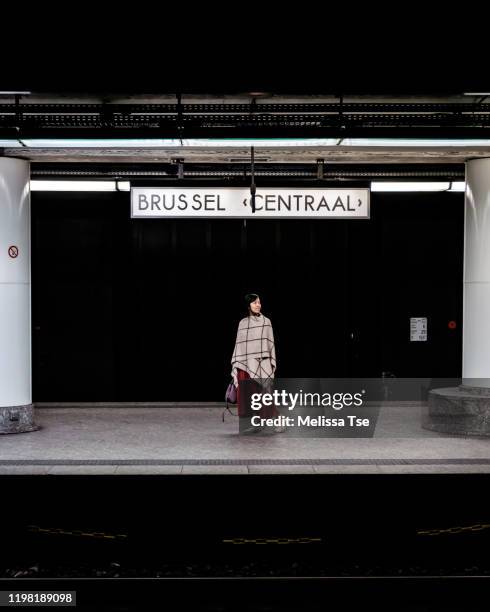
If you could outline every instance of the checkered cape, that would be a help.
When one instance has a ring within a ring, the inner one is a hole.
[[[274,374],[276,367],[276,358],[274,338],[272,325],[270,320],[261,313],[258,315],[250,315],[242,319],[239,323],[235,345],[231,361],[232,365],[232,371],[231,373],[235,386],[238,386],[237,375],[237,368],[247,371],[251,378],[256,378],[269,379],[274,378]]]

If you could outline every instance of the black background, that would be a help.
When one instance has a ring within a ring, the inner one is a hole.
[[[438,7],[414,2],[396,7],[336,5],[311,7],[273,3],[239,6],[235,9],[217,4],[188,7],[180,4],[124,10],[119,5],[87,3],[68,12],[63,5],[32,5],[27,13],[23,7],[4,7],[2,45],[5,54],[0,73],[1,89],[25,89],[36,92],[123,93],[241,93],[253,91],[269,91],[282,93],[435,94],[462,93],[466,91],[489,91],[490,81],[487,65],[487,34],[485,21],[461,5]]]
[[[372,193],[370,220],[246,220],[196,219],[130,219],[130,193],[32,193],[33,401],[221,401],[231,370],[230,362],[239,321],[246,313],[243,295],[252,290],[261,296],[264,314],[271,318],[275,335],[279,377],[380,377],[385,370],[399,377],[460,377],[462,353],[463,247],[464,197],[463,193]],[[410,317],[428,317],[428,342],[410,342]],[[456,330],[447,327],[450,320],[456,321]]]

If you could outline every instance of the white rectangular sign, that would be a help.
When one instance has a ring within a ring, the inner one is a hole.
[[[319,189],[257,188],[255,203],[256,212],[252,213],[250,188],[173,188],[131,187],[131,218],[296,218],[313,218],[318,219],[347,218],[370,219],[370,189]]]
[[[427,341],[427,318],[421,317],[416,318],[412,317],[410,320],[410,341]]]

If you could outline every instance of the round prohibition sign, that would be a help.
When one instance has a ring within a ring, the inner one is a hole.
[[[18,256],[19,252],[18,246],[12,245],[8,247],[8,253],[11,258],[15,258]]]

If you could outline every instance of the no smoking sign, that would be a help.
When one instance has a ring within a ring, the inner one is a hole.
[[[17,246],[13,245],[8,247],[8,253],[11,258],[15,258],[18,256],[19,252],[19,250]]]

